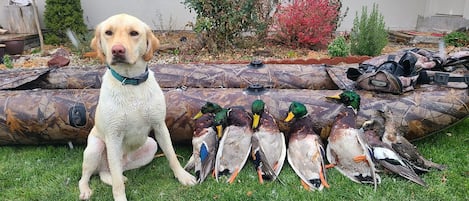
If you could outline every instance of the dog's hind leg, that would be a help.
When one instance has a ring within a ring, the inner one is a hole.
[[[101,157],[102,163],[99,169],[99,176],[102,182],[111,186],[112,186],[112,178],[108,164],[107,154],[103,154],[102,159]],[[127,179],[124,175],[124,181],[128,180]]]
[[[79,182],[80,198],[82,200],[87,200],[91,197],[92,191],[89,186],[89,181],[92,175],[96,173],[102,160],[101,159],[103,155],[105,149],[105,145],[103,141],[98,138],[92,133],[97,131],[93,128],[88,137],[87,142],[87,146],[84,151],[83,156],[82,172],[82,176]]]
[[[99,176],[102,182],[111,186],[112,186],[112,178],[109,167],[108,162],[107,155],[103,153],[101,156],[101,163],[98,169],[99,173]],[[124,182],[128,180],[127,179],[124,175]]]
[[[158,146],[156,142],[153,138],[148,137],[147,140],[144,145],[143,145],[138,149],[124,156],[124,171],[127,170],[135,169],[143,166],[146,165],[152,161],[158,148]]]
[[[111,186],[112,186],[112,177],[110,173],[109,169],[108,169],[104,171],[100,171],[99,174],[100,178],[102,182]],[[127,180],[127,177],[124,176],[124,182],[128,181]]]

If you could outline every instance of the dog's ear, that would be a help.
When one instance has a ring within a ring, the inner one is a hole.
[[[143,56],[143,59],[146,61],[152,60],[153,54],[159,47],[159,41],[153,33],[151,29],[148,26],[146,31],[147,39],[147,48],[146,52]]]
[[[91,45],[90,43],[91,48],[97,52],[97,56],[103,63],[105,60],[105,56],[102,49],[100,37],[100,33],[101,29],[99,25],[98,25],[95,30],[95,33],[93,39],[91,41]]]

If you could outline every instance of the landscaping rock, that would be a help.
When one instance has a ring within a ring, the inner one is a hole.
[[[59,56],[54,56],[52,59],[47,62],[48,67],[61,67],[69,65],[70,61],[71,60],[63,56],[57,55]]]
[[[50,52],[51,56],[55,57],[56,56],[69,57],[70,55],[69,51],[65,50],[67,49],[62,48],[58,48],[56,49],[52,51],[51,50],[51,54]]]

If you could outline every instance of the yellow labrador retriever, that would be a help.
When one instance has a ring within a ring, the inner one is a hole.
[[[95,124],[89,135],[83,157],[82,176],[79,182],[80,196],[81,201],[89,199],[92,193],[89,184],[90,177],[97,172],[104,183],[112,185],[112,191],[115,200],[126,200],[123,171],[137,168],[145,165],[152,161],[157,150],[157,143],[147,135],[153,129],[158,143],[168,159],[170,167],[178,181],[184,185],[192,185],[196,184],[196,179],[182,168],[176,156],[165,121],[166,109],[165,99],[162,91],[155,79],[152,71],[148,70],[147,63],[152,57],[159,44],[158,40],[147,25],[135,17],[125,14],[121,14],[109,17],[97,26],[91,45],[97,52],[99,57],[109,66],[103,77],[95,118]]]

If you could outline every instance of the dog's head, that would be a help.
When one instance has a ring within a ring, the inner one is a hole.
[[[110,65],[113,65],[121,63],[126,64],[135,64],[139,59],[143,59],[145,61],[149,61],[153,56],[154,51],[156,51],[159,46],[159,40],[154,35],[150,27],[136,17],[125,14],[119,14],[110,17],[99,24],[95,30],[95,35],[91,42],[91,46],[97,53],[98,58]]]

